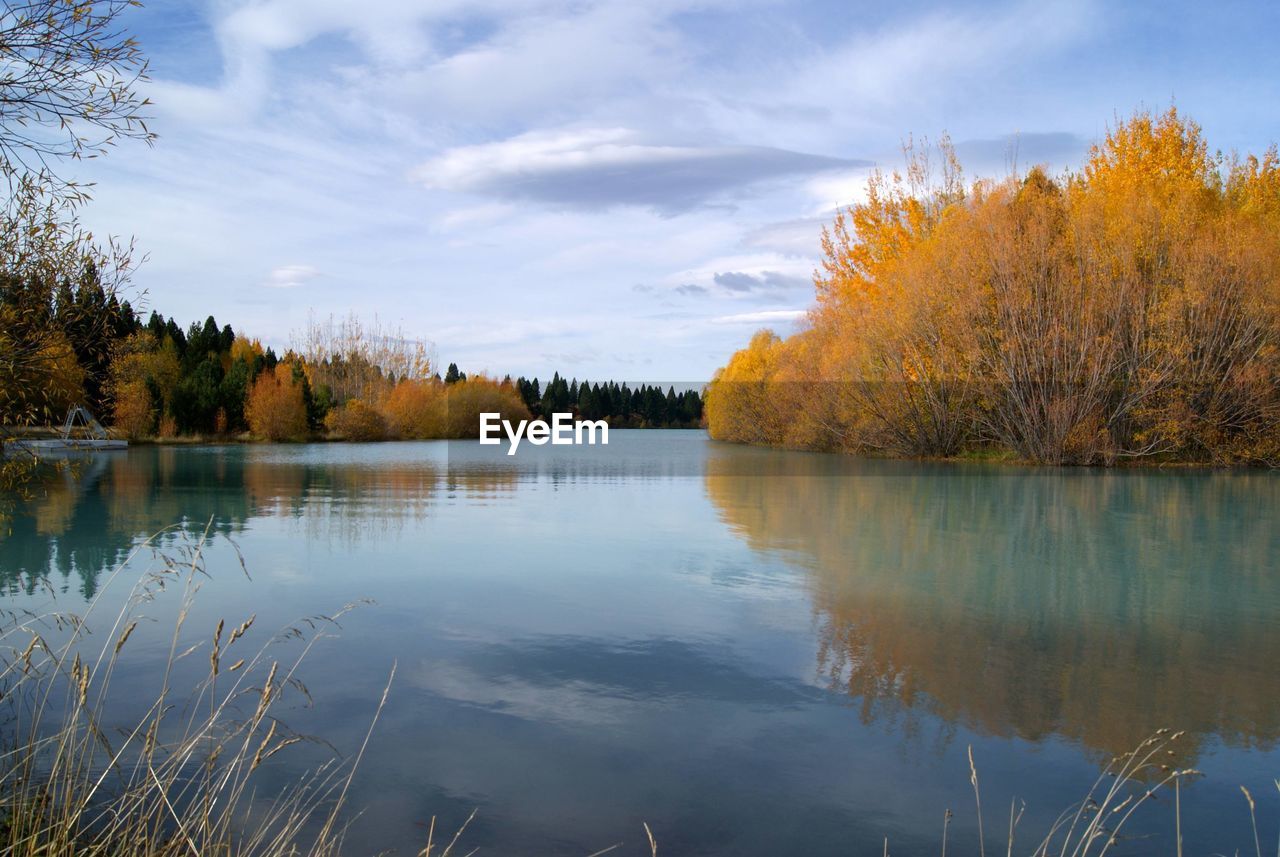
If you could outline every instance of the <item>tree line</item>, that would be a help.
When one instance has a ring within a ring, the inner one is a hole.
[[[642,383],[632,389],[627,382],[609,381],[602,383],[567,381],[557,372],[543,388],[538,379],[518,378],[515,384],[523,402],[533,414],[546,417],[558,412],[574,412],[579,418],[595,420],[604,419],[612,426],[638,428],[697,428],[702,424],[703,402],[698,390],[688,389],[677,393],[672,384],[664,394],[660,386]]]
[[[622,427],[687,427],[700,425],[703,404],[697,391],[663,391],[656,386],[566,381],[557,373],[543,388],[538,379],[499,380],[462,372],[452,362],[443,377],[435,371],[426,346],[400,331],[353,317],[312,321],[283,355],[211,317],[186,327],[154,311],[145,322],[130,304],[105,290],[91,264],[75,280],[66,279],[52,292],[22,279],[0,277],[0,308],[22,309],[10,314],[23,324],[0,324],[0,334],[38,341],[48,357],[0,388],[0,422],[11,424],[54,423],[74,405],[83,403],[119,435],[130,439],[249,435],[270,441],[325,436],[359,440],[475,437],[481,411],[497,411],[512,420],[565,411]]]
[[[815,277],[817,301],[801,331],[785,339],[762,330],[718,372],[707,393],[707,424],[713,437],[743,442],[927,457],[991,450],[1051,464],[1107,464],[1134,459],[1280,464],[1280,159],[1274,146],[1260,157],[1212,154],[1198,125],[1171,109],[1159,116],[1140,112],[1111,130],[1090,152],[1082,171],[1054,177],[1039,168],[1001,180],[964,182],[958,161],[946,140],[934,150],[908,148],[906,172],[871,177],[866,200],[840,212],[822,238],[824,257]]]

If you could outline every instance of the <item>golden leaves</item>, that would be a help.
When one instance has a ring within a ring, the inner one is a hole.
[[[864,200],[839,213],[822,235],[824,258],[815,278],[818,300],[809,329],[784,341],[761,333],[718,374],[707,399],[707,421],[713,437],[751,442],[878,449],[914,455],[953,455],[967,445],[998,444],[1036,461],[1106,464],[1123,456],[1165,455],[1219,461],[1279,461],[1280,449],[1280,159],[1274,147],[1262,156],[1229,160],[1211,153],[1198,125],[1171,109],[1157,116],[1141,112],[1116,127],[1091,151],[1081,174],[1053,178],[1039,168],[1001,182],[961,183],[959,165],[944,139],[940,169],[909,143],[905,173],[871,175]]]

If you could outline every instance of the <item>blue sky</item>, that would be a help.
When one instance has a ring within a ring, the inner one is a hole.
[[[440,361],[497,373],[675,381],[702,381],[761,325],[786,332],[811,301],[820,229],[836,208],[857,199],[872,165],[898,166],[903,137],[951,134],[970,175],[1003,175],[1012,163],[1072,167],[1118,115],[1175,104],[1202,124],[1213,147],[1257,152],[1278,138],[1280,4],[1215,2],[812,3],[730,0],[153,0],[128,18],[152,61],[155,148],[124,143],[107,157],[76,168],[98,187],[85,217],[98,233],[133,235],[149,258],[134,278],[149,306],[188,322],[209,314],[280,348],[315,314],[374,316],[435,344]]]

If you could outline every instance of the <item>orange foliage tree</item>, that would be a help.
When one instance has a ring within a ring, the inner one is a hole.
[[[1119,125],[1092,149],[1081,173],[1053,178],[1037,167],[1024,176],[962,185],[958,163],[944,139],[940,168],[909,147],[906,173],[872,176],[866,200],[840,213],[823,236],[824,260],[815,278],[818,302],[804,331],[786,340],[759,334],[719,372],[708,394],[707,425],[714,438],[821,448],[872,449],[907,455],[951,455],[973,445],[993,445],[1045,463],[1100,463],[1149,456],[1220,462],[1280,463],[1280,184],[1280,161],[1274,147],[1262,156],[1230,159],[1211,154],[1199,127],[1172,109],[1158,116],[1140,113]]]
[[[444,384],[433,380],[415,380],[411,379],[399,382],[387,396],[382,409],[391,435],[403,439],[424,439],[444,437],[447,423],[447,396]]]
[[[280,363],[271,371],[262,371],[251,387],[245,404],[245,416],[253,435],[272,441],[293,440],[304,438],[307,433],[306,411],[301,385],[295,381],[293,367],[287,363]]]

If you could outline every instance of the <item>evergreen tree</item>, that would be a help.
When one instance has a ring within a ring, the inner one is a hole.
[[[609,390],[610,384],[606,383],[605,385],[596,387],[593,391],[596,402],[596,410],[600,417],[608,419],[614,417],[612,397]]]
[[[319,431],[323,426],[323,421],[327,413],[327,407],[322,411],[320,403],[314,394],[307,376],[300,362],[295,362],[293,366],[292,375],[294,382],[300,386],[308,428],[313,431]]]
[[[175,420],[179,432],[209,433],[214,431],[217,413],[223,402],[220,394],[224,375],[220,361],[215,353],[208,356],[196,365],[195,369],[183,377],[174,390],[170,411]]]
[[[251,380],[252,368],[243,359],[234,361],[222,380],[219,392],[219,399],[227,420],[227,430],[234,432],[239,432],[247,430],[244,414],[244,406]]]
[[[684,418],[686,422],[695,425],[701,423],[702,413],[702,402],[699,392],[695,390],[691,390],[686,394],[683,409]]]
[[[147,324],[147,328],[156,342],[159,343],[166,334],[167,330],[164,318],[153,310]]]
[[[166,323],[166,333],[173,342],[178,356],[180,360],[185,358],[187,347],[187,339],[185,334],[173,318],[169,318]]]

